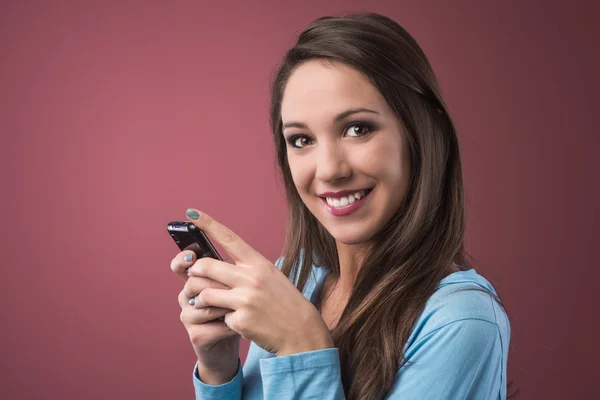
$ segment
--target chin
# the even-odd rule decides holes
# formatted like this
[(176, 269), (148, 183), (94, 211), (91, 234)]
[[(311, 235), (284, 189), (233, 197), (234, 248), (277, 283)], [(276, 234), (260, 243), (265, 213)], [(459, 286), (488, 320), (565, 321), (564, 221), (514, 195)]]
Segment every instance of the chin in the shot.
[(368, 242), (372, 238), (373, 234), (372, 230), (365, 227), (361, 228), (354, 228), (346, 227), (342, 226), (331, 229), (325, 226), (326, 230), (331, 234), (336, 241), (342, 244), (347, 245), (359, 245)]

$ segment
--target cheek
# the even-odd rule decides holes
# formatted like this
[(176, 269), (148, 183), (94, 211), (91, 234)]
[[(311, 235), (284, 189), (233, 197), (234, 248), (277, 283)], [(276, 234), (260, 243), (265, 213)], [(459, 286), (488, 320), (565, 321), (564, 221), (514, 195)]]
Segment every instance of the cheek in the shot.
[(408, 150), (403, 140), (399, 139), (399, 134), (394, 132), (394, 134), (376, 143), (368, 151), (361, 155), (360, 162), (366, 173), (376, 178), (379, 182), (385, 186), (390, 194), (402, 196), (410, 179), (410, 161), (408, 157)]
[(380, 140), (380, 141), (367, 144), (350, 152), (352, 155), (352, 165), (359, 171), (384, 183), (389, 184), (390, 180), (400, 176), (401, 170), (401, 157), (399, 153), (399, 146), (391, 144), (389, 141)]
[(386, 178), (386, 182), (391, 191), (392, 196), (396, 198), (400, 201), (404, 198), (409, 184), (411, 171), (410, 168), (410, 160), (406, 148), (398, 145), (393, 151), (387, 150), (387, 160), (389, 160), (384, 167), (384, 172), (382, 172)]
[(309, 191), (312, 180), (310, 178), (310, 164), (307, 162), (306, 157), (301, 157), (294, 155), (288, 156), (288, 162), (290, 169), (293, 181), (299, 194), (303, 196)]

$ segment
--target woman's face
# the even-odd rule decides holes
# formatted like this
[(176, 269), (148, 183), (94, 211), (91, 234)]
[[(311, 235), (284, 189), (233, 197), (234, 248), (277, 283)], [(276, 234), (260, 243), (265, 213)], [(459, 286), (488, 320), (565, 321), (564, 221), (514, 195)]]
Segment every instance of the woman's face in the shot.
[(314, 60), (302, 64), (294, 70), (285, 88), (282, 103), (283, 134), (287, 143), (287, 156), (294, 183), (301, 198), (311, 212), (337, 241), (346, 244), (358, 244), (366, 242), (388, 221), (399, 208), (406, 194), (410, 176), (410, 167), (408, 143), (401, 123), (377, 89), (359, 72), (343, 64)]

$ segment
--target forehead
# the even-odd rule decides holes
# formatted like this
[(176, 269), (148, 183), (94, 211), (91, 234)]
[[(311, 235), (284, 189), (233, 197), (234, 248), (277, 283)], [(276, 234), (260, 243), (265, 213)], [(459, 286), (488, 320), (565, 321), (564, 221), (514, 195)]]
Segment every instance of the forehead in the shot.
[(382, 111), (387, 105), (383, 97), (367, 78), (358, 71), (341, 63), (331, 62), (320, 60), (311, 60), (297, 67), (289, 78), (284, 91), (281, 109), (282, 122), (299, 121), (322, 117), (331, 117), (351, 108), (365, 107)]

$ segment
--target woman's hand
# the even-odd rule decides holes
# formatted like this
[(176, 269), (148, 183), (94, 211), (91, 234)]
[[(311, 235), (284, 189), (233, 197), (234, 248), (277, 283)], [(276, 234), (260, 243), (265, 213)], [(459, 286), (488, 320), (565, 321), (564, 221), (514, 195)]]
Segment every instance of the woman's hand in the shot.
[(228, 263), (210, 258), (203, 258), (196, 261), (188, 271), (191, 279), (209, 279), (224, 284), (229, 288), (210, 286), (202, 290), (187, 292), (191, 297), (195, 296), (195, 307), (215, 307), (234, 311), (225, 313), (224, 323), (232, 330), (266, 350), (279, 356), (334, 347), (329, 330), (317, 310), (300, 292), (282, 272), (229, 229), (207, 215), (193, 210), (188, 210), (188, 218), (226, 251), (231, 257), (234, 264)]
[(203, 382), (210, 385), (219, 385), (230, 381), (236, 374), (238, 366), (240, 336), (219, 319), (232, 310), (213, 307), (202, 307), (190, 304), (190, 299), (207, 288), (225, 288), (222, 284), (208, 278), (200, 277), (188, 277), (185, 271), (195, 262), (195, 254), (191, 251), (183, 251), (176, 256), (171, 263), (172, 270), (179, 276), (186, 281), (184, 288), (180, 293), (178, 298), (181, 309), (180, 318), (186, 329), (198, 359), (198, 374)]

